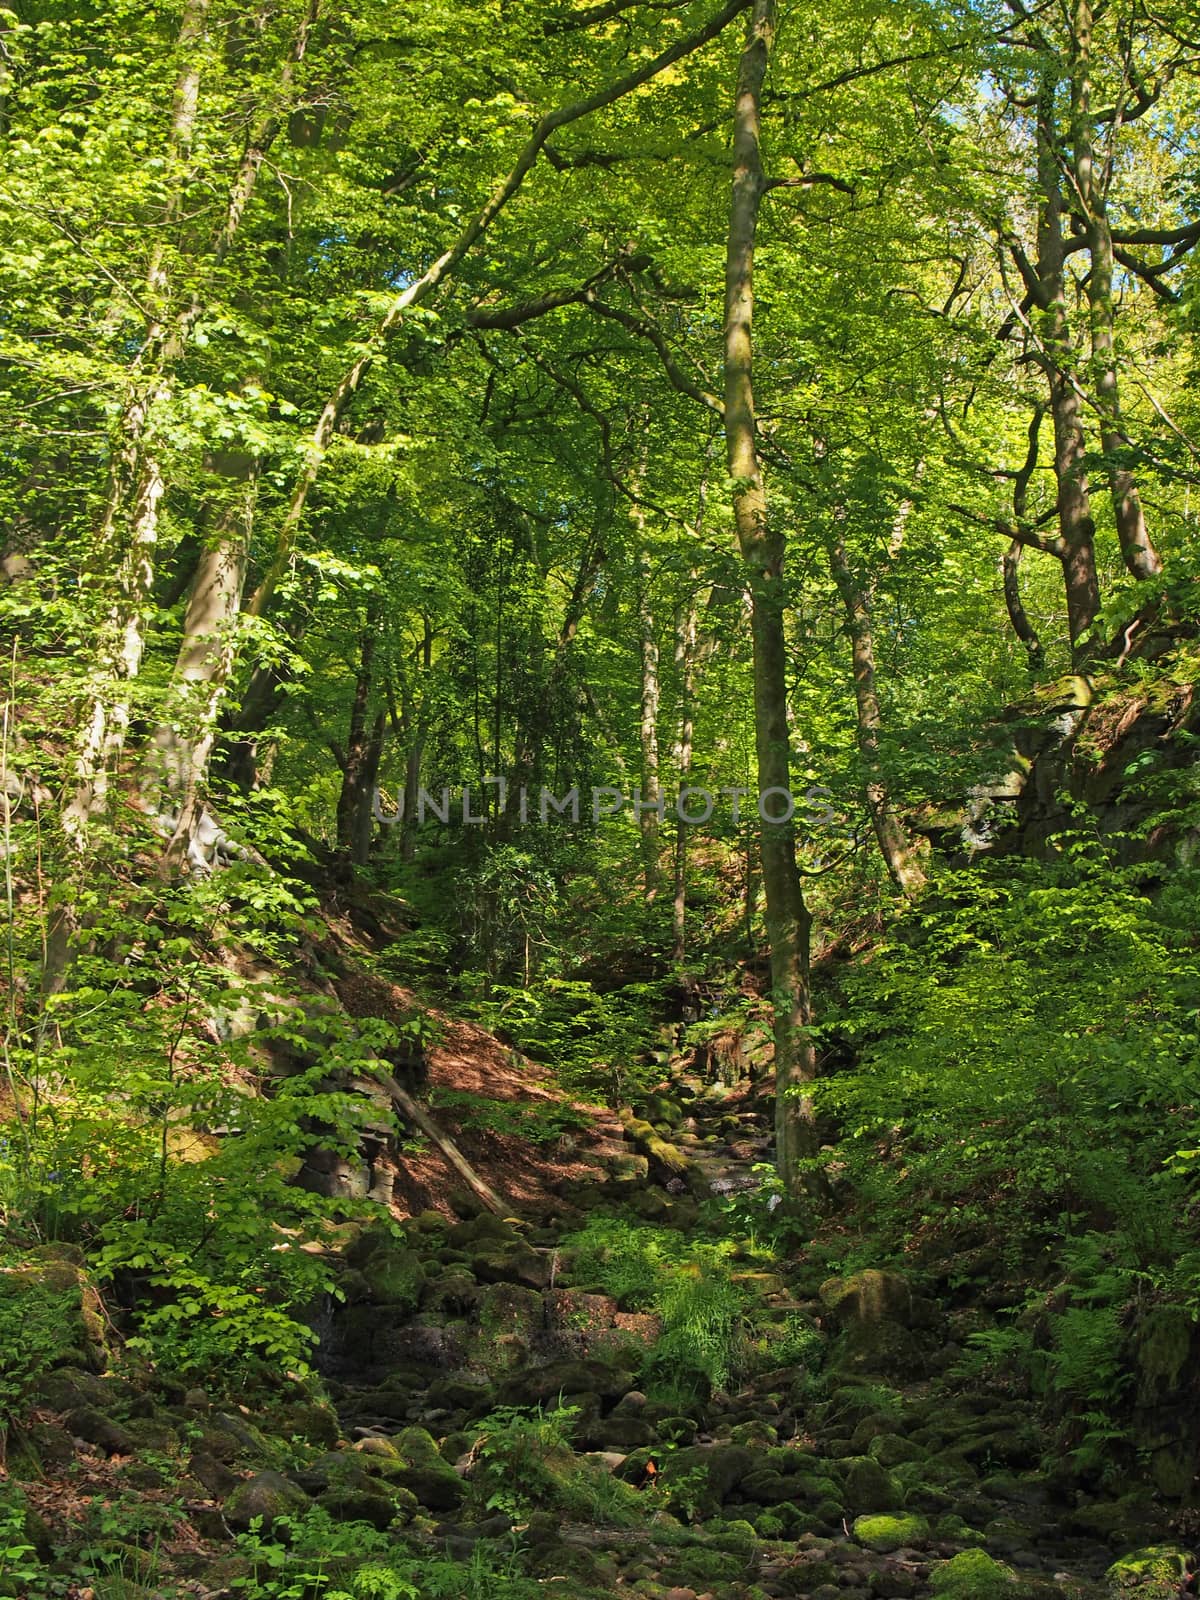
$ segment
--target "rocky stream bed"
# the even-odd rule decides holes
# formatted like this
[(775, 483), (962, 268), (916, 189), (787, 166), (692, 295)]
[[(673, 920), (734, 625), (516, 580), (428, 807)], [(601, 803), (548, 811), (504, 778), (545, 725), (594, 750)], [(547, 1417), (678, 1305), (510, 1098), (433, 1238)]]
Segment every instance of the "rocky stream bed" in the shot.
[[(801, 1249), (765, 1270), (751, 1249), (731, 1252), (728, 1273), (749, 1306), (740, 1379), (684, 1398), (652, 1358), (662, 1327), (657, 1314), (606, 1291), (567, 1241), (588, 1218), (608, 1213), (689, 1242), (717, 1236), (717, 1196), (753, 1193), (769, 1136), (760, 1116), (720, 1089), (697, 1085), (673, 1127), (633, 1126), (628, 1142), (564, 1192), (560, 1209), (535, 1221), (426, 1212), (392, 1229), (349, 1230), (339, 1253), (340, 1296), (316, 1309), (322, 1387), (283, 1385), (274, 1401), (234, 1406), (161, 1378), (140, 1383), (68, 1364), (42, 1379), (39, 1410), (9, 1462), (28, 1499), (30, 1537), (50, 1555), (65, 1502), (52, 1491), (71, 1480), (81, 1527), (94, 1500), (142, 1505), (144, 1514), (108, 1537), (120, 1556), (91, 1592), (121, 1600), (189, 1592), (209, 1599), (244, 1592), (251, 1558), (232, 1543), (239, 1533), (267, 1537), (312, 1508), (468, 1564), (479, 1549), (508, 1552), (523, 1576), (546, 1592), (586, 1600), (623, 1592), (666, 1600), (751, 1600), (761, 1596), (837, 1600), (938, 1595), (950, 1600), (1139, 1594), (1149, 1600), (1192, 1592), (1186, 1520), (1136, 1483), (1117, 1493), (1082, 1484), (1048, 1452), (1048, 1428), (1033, 1401), (1016, 1391), (962, 1377), (962, 1339), (975, 1313), (922, 1295), (907, 1274), (883, 1269), (836, 1275)], [(526, 1457), (510, 1433), (507, 1456), (488, 1453), (488, 1435), (537, 1409), (570, 1412)], [(688, 1164), (674, 1168), (660, 1141), (665, 1132)], [(46, 1270), (79, 1272), (62, 1253)]]

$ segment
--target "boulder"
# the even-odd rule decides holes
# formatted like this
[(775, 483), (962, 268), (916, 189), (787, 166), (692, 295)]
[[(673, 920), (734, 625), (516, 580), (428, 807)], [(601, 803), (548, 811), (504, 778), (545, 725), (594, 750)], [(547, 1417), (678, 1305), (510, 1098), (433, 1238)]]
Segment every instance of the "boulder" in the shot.
[(929, 1526), (923, 1517), (911, 1515), (865, 1515), (855, 1519), (853, 1526), (853, 1537), (856, 1542), (877, 1554), (889, 1554), (901, 1548), (919, 1545), (929, 1537)]
[(265, 1469), (238, 1485), (226, 1499), (223, 1508), (225, 1519), (231, 1528), (248, 1532), (252, 1522), (261, 1517), (262, 1530), (269, 1531), (280, 1518), (303, 1514), (312, 1504), (310, 1497), (299, 1487), (277, 1472)]
[(1123, 1600), (1130, 1596), (1137, 1596), (1139, 1600), (1172, 1600), (1181, 1593), (1192, 1564), (1189, 1554), (1179, 1547), (1166, 1545), (1149, 1547), (1123, 1556), (1108, 1569), (1105, 1578), (1105, 1595), (1112, 1600)]
[(846, 1466), (844, 1485), (844, 1495), (847, 1505), (855, 1512), (883, 1512), (897, 1510), (904, 1504), (904, 1493), (896, 1479), (871, 1457), (864, 1456), (850, 1459)]
[(91, 1406), (81, 1406), (73, 1410), (67, 1415), (66, 1424), (73, 1436), (98, 1447), (107, 1455), (132, 1455), (134, 1448), (134, 1441), (129, 1431), (101, 1410)]
[(453, 1511), (461, 1505), (465, 1497), (464, 1485), (453, 1466), (444, 1459), (431, 1435), (425, 1429), (413, 1426), (405, 1429), (392, 1439), (401, 1459), (399, 1469), (388, 1474), (402, 1487), (408, 1489), (422, 1506), (435, 1511)]

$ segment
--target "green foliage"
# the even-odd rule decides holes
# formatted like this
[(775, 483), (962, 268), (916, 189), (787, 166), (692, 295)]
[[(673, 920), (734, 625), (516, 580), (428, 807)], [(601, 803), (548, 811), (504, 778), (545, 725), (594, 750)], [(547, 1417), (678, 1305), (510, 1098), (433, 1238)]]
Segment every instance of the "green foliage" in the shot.
[(501, 1511), (514, 1517), (524, 1516), (534, 1507), (562, 1496), (564, 1476), (576, 1470), (568, 1455), (570, 1437), (578, 1414), (577, 1408), (559, 1405), (550, 1410), (507, 1407), (493, 1411), (477, 1425), (473, 1450), (477, 1460), (472, 1485), (486, 1511)]
[(675, 1231), (635, 1224), (619, 1217), (592, 1217), (584, 1229), (564, 1239), (574, 1281), (598, 1286), (628, 1307), (653, 1311), (662, 1319), (662, 1332), (647, 1362), (647, 1374), (663, 1397), (691, 1397), (697, 1389), (723, 1388), (745, 1363), (748, 1354), (747, 1335), (751, 1303), (748, 1294), (731, 1279), (728, 1257), (731, 1246), (685, 1240)]
[(438, 1087), (431, 1097), (431, 1108), (448, 1112), (474, 1129), (518, 1137), (537, 1146), (553, 1146), (591, 1126), (590, 1117), (571, 1103), (557, 1100), (509, 1101), (499, 1100), (470, 1092)]
[(20, 1421), (39, 1377), (65, 1356), (73, 1352), (73, 1336), (78, 1313), (79, 1289), (62, 1289), (43, 1279), (36, 1263), (31, 1264), (18, 1255), (0, 1254), (0, 1464), (3, 1460), (9, 1429)]

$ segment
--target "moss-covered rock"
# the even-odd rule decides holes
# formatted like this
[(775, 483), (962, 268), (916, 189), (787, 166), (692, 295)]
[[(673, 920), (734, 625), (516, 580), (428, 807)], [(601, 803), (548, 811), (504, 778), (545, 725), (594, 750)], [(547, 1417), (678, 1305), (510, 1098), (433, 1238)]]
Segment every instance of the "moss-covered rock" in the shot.
[(395, 1467), (389, 1467), (389, 1477), (411, 1492), (422, 1506), (434, 1511), (451, 1511), (461, 1505), (465, 1496), (465, 1486), (453, 1467), (445, 1461), (431, 1435), (422, 1427), (408, 1427), (392, 1439), (401, 1459)]
[(387, 1305), (402, 1310), (416, 1310), (426, 1278), (426, 1271), (422, 1258), (414, 1251), (392, 1246), (378, 1250), (369, 1257), (362, 1267), (361, 1271), (367, 1297), (374, 1303)]
[(95, 1446), (107, 1455), (132, 1455), (134, 1448), (134, 1440), (129, 1430), (106, 1413), (93, 1406), (82, 1406), (76, 1408), (67, 1415), (66, 1423), (73, 1436)]
[(408, 1491), (397, 1487), (388, 1493), (380, 1483), (359, 1488), (330, 1488), (318, 1497), (317, 1505), (339, 1520), (369, 1523), (380, 1531), (385, 1531), (396, 1522), (404, 1523), (410, 1521), (417, 1507), (417, 1498)]
[(281, 1517), (303, 1514), (313, 1503), (306, 1492), (276, 1471), (264, 1470), (238, 1485), (225, 1500), (223, 1511), (226, 1522), (235, 1530), (246, 1531), (255, 1520), (261, 1518), (262, 1528), (268, 1532)]
[(660, 1462), (664, 1483), (669, 1489), (685, 1480), (700, 1481), (716, 1506), (735, 1497), (747, 1477), (759, 1464), (758, 1455), (747, 1447), (729, 1444), (710, 1447), (690, 1447), (677, 1451), (664, 1462)]
[(1016, 1574), (1011, 1568), (995, 1560), (980, 1549), (962, 1552), (934, 1569), (930, 1577), (930, 1592), (944, 1600), (1018, 1600), (1020, 1584)]
[(739, 1488), (740, 1497), (754, 1504), (765, 1506), (773, 1506), (792, 1500), (794, 1493), (794, 1479), (784, 1475), (769, 1467), (761, 1467), (747, 1474), (741, 1481)]
[(1191, 1563), (1188, 1553), (1176, 1546), (1149, 1547), (1123, 1556), (1108, 1569), (1105, 1579), (1107, 1596), (1114, 1600), (1134, 1594), (1141, 1600), (1171, 1600), (1180, 1593)]
[(887, 1554), (904, 1547), (918, 1545), (928, 1539), (929, 1525), (923, 1517), (912, 1515), (891, 1516), (887, 1515), (867, 1515), (858, 1517), (853, 1524), (853, 1539), (874, 1553)]
[(900, 1509), (904, 1503), (904, 1492), (895, 1477), (868, 1455), (849, 1459), (845, 1466), (843, 1487), (846, 1504), (856, 1513), (885, 1512)]
[(82, 1253), (70, 1245), (50, 1244), (31, 1250), (19, 1265), (0, 1271), (0, 1326), (5, 1344), (34, 1334), (40, 1368), (71, 1365), (95, 1372), (103, 1371), (108, 1362), (108, 1323), (100, 1296), (84, 1267)]
[(532, 1248), (523, 1240), (518, 1238), (513, 1242), (497, 1239), (484, 1240), (471, 1254), (470, 1262), (473, 1274), (482, 1283), (507, 1283), (523, 1285), (530, 1289), (542, 1290), (550, 1283), (550, 1256)]

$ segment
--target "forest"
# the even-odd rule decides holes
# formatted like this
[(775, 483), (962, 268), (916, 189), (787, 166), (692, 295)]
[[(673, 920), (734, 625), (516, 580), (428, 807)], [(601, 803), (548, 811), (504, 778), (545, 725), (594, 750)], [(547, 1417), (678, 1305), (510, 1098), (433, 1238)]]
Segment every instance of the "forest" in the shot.
[(1200, 326), (1200, 14), (1194, 0), (0, 0), (0, 1597), (35, 1600), (1084, 1600), (1200, 1594)]

